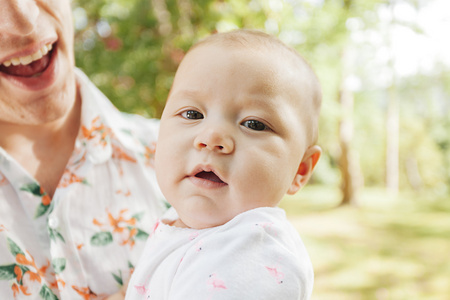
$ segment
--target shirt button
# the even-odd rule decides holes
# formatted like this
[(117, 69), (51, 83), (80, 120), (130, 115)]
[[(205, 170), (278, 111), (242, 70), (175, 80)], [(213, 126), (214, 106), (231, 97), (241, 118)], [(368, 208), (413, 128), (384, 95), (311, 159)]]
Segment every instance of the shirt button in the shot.
[(53, 216), (50, 216), (48, 220), (48, 226), (53, 229), (57, 229), (59, 225), (59, 221), (57, 217)]

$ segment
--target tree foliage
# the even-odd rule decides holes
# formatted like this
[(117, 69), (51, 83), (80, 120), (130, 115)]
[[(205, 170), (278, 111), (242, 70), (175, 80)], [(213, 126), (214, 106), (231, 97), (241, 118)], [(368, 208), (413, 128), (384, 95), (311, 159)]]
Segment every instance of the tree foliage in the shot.
[[(394, 86), (398, 101), (399, 127), (399, 181), (401, 189), (432, 190), (442, 194), (449, 193), (450, 179), (450, 67), (437, 63), (431, 73), (418, 72), (405, 76), (396, 76), (393, 60), (379, 61), (380, 55), (392, 48), (391, 30), (401, 27), (422, 35), (418, 24), (392, 20), (386, 24), (380, 12), (394, 11), (397, 5), (406, 5), (417, 12), (433, 1), (399, 0), (395, 1), (379, 0), (232, 0), (228, 1), (208, 0), (72, 0), (76, 31), (75, 36), (76, 63), (111, 100), (121, 110), (151, 117), (160, 117), (177, 67), (187, 49), (198, 40), (212, 33), (237, 28), (255, 28), (276, 35), (295, 48), (312, 64), (322, 84), (324, 99), (320, 124), (320, 143), (325, 153), (314, 177), (314, 183), (338, 185), (341, 179), (338, 163), (341, 150), (338, 128), (344, 114), (338, 100), (342, 85), (347, 86), (354, 100), (352, 115), (354, 134), (350, 144), (354, 158), (359, 163), (365, 186), (383, 186), (385, 181), (386, 116), (388, 91)], [(346, 62), (342, 59), (345, 52), (350, 59)], [(395, 87), (392, 80), (395, 76)]]

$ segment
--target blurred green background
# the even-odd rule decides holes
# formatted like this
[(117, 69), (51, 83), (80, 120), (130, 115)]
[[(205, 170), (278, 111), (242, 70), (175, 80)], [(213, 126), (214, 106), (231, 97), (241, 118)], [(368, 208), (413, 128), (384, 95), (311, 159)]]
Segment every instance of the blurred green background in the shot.
[(428, 299), (450, 299), (450, 160), (450, 42), (447, 35), (450, 24), (450, 0), (275, 0), (229, 1), (197, 0), (72, 0), (75, 29), (76, 63), (113, 102), (120, 110), (158, 118), (161, 113), (177, 67), (187, 49), (195, 42), (213, 33), (240, 28), (260, 29), (276, 36), (297, 49), (314, 67), (322, 84), (324, 98), (320, 123), (320, 144), (324, 152), (310, 184), (293, 197), (286, 197), (281, 205), (301, 234), (310, 252), (316, 272), (316, 282), (312, 300), (331, 299)]

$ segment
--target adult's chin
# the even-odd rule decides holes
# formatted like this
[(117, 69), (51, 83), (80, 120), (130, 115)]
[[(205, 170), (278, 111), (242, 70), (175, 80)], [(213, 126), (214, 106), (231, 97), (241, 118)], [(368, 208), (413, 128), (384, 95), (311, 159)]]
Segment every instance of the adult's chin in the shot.
[(0, 99), (0, 121), (18, 125), (43, 125), (63, 119), (68, 116), (75, 104), (76, 100), (76, 84), (73, 69), (70, 75), (67, 73), (65, 78), (59, 78), (52, 88), (44, 91), (25, 91), (17, 90), (15, 96), (7, 99), (13, 99), (5, 103), (4, 99)]

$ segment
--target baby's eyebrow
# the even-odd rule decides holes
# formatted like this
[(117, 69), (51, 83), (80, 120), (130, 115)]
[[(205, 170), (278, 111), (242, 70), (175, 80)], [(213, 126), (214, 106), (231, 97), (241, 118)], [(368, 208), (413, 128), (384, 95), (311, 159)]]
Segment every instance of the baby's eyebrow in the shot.
[(173, 95), (173, 96), (186, 98), (191, 99), (195, 99), (202, 98), (204, 97), (204, 93), (200, 90), (192, 89), (184, 89), (180, 90), (177, 90)]
[[(261, 96), (257, 92), (246, 99), (245, 104), (245, 106), (252, 107), (256, 107), (262, 110), (271, 112), (278, 111), (279, 106), (278, 105), (276, 101), (261, 101)], [(268, 96), (263, 94), (263, 97), (270, 97)]]

